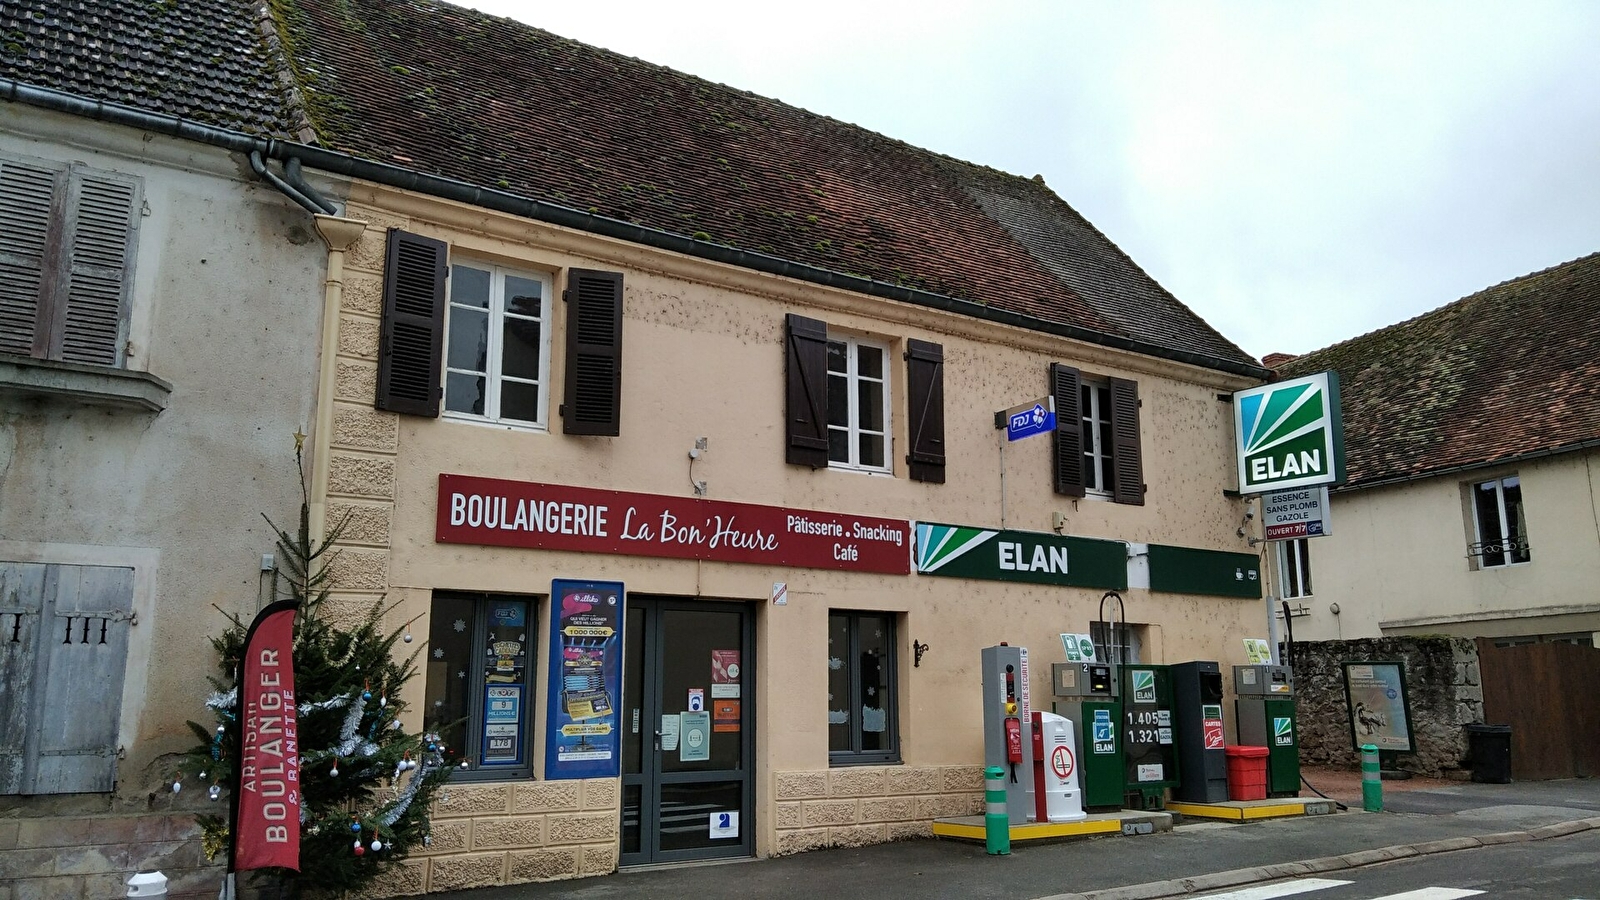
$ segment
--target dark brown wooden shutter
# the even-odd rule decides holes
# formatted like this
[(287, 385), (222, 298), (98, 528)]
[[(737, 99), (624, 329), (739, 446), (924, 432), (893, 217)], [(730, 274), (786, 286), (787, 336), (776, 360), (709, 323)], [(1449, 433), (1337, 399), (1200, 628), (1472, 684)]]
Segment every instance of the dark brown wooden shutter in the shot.
[(1049, 389), (1055, 399), (1056, 415), (1056, 430), (1053, 437), (1054, 489), (1057, 494), (1074, 497), (1084, 497), (1085, 491), (1081, 399), (1081, 376), (1078, 369), (1053, 362), (1049, 368)]
[(789, 313), (786, 318), (786, 431), (787, 439), (786, 462), (820, 468), (828, 466), (828, 384), (827, 327), (824, 322)]
[(436, 418), (440, 410), (444, 325), (447, 246), (444, 242), (392, 228), (388, 236), (377, 388), (376, 409)]
[(66, 275), (64, 308), (59, 309), (59, 324), (50, 356), (69, 362), (107, 366), (121, 365), (123, 358), (125, 323), (139, 213), (139, 183), (131, 178), (74, 167), (68, 200), (65, 232), (70, 262)]
[(907, 457), (910, 477), (914, 480), (941, 484), (945, 482), (945, 462), (942, 345), (912, 339), (908, 341), (907, 353), (909, 428), (911, 450)]
[(1128, 379), (1109, 378), (1111, 402), (1111, 423), (1113, 454), (1113, 478), (1112, 495), (1114, 502), (1143, 506), (1145, 490), (1142, 478), (1142, 463), (1140, 441), (1139, 403), (1137, 383)]
[(47, 283), (46, 273), (52, 266), (47, 261), (60, 240), (56, 213), (59, 197), (65, 193), (66, 174), (63, 169), (10, 157), (0, 157), (0, 276), (0, 352), (41, 357), (48, 355), (49, 323), (39, 323), (40, 312), (49, 308), (45, 298), (54, 292), (53, 283)]
[(567, 303), (567, 330), (565, 376), (565, 401), (561, 408), (564, 434), (618, 436), (620, 431), (621, 363), (623, 314), (623, 273), (572, 268), (568, 273), (564, 299)]

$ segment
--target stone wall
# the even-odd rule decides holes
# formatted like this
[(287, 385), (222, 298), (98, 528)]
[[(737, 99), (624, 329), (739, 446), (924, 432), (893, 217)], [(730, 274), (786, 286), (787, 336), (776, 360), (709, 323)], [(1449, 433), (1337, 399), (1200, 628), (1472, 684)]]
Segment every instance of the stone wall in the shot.
[(1295, 643), (1294, 653), (1301, 764), (1359, 767), (1359, 753), (1353, 748), (1342, 666), (1345, 661), (1403, 661), (1416, 753), (1399, 755), (1396, 764), (1400, 769), (1432, 777), (1446, 777), (1459, 770), (1468, 749), (1463, 725), (1483, 722), (1482, 690), (1475, 642), (1469, 639), (1438, 637), (1391, 637), (1383, 638)]
[(620, 842), (619, 779), (593, 779), (446, 786), (431, 810), (431, 845), (414, 849), (410, 857), (394, 867), (366, 894), (372, 897), (391, 897), (611, 873), (617, 867)]
[(772, 855), (778, 856), (828, 847), (859, 846), (890, 841), (930, 836), (933, 819), (983, 814), (982, 766), (910, 767), (906, 765), (778, 772), (774, 776), (774, 796), (776, 804), (776, 843)]

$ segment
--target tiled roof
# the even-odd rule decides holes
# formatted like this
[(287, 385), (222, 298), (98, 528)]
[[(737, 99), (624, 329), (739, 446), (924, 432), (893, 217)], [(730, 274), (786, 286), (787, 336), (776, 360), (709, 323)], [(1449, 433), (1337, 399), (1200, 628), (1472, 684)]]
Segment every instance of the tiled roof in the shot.
[(1340, 378), (1350, 486), (1460, 467), (1484, 465), (1600, 439), (1600, 257), (1598, 253), (1488, 288), (1418, 317), (1297, 358), (1279, 368), (1278, 375), (1292, 377), (1332, 369)]
[(0, 11), (0, 77), (183, 118), (204, 124), (270, 137), (289, 137), (296, 131), (286, 101), (288, 94), (278, 76), (281, 65), (263, 43), (256, 7), (240, 0), (137, 0), (3, 0)]
[(1016, 177), (932, 153), (805, 110), (557, 36), (519, 23), (429, 0), (277, 0), (273, 8), (315, 128), (326, 146), (346, 153), (821, 268), (876, 279), (1245, 365), (1254, 361), (1159, 286), (1040, 181)]
[(244, 0), (0, 0), (1, 77), (259, 135), (311, 141), (335, 151), (804, 265), (976, 302), (994, 308), (1152, 345), (1239, 372), (1259, 365), (1172, 296), (1043, 183), (942, 156), (805, 110), (557, 36), (516, 22), (429, 0), (269, 0), (263, 9)]

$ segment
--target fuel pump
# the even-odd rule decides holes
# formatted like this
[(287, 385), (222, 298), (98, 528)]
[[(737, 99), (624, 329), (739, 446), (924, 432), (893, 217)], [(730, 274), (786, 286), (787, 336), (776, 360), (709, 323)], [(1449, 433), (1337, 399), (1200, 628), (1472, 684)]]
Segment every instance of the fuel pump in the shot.
[(1031, 793), (1033, 758), (1030, 736), (1031, 717), (1026, 649), (1002, 644), (981, 650), (982, 667), (985, 767), (999, 766), (1005, 773), (1006, 801), (1008, 821), (1014, 826), (1026, 823), (1032, 810)]

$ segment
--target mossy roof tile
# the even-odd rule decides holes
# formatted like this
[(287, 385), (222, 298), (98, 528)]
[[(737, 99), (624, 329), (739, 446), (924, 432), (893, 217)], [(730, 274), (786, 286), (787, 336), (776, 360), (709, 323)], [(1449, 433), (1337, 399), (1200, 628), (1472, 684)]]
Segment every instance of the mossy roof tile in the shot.
[(1349, 486), (1466, 467), (1483, 466), (1540, 452), (1557, 451), (1600, 438), (1600, 254), (1595, 254), (1490, 287), (1413, 319), (1293, 359), (1277, 367), (1278, 375), (1292, 377), (1332, 369), (1340, 375)]

